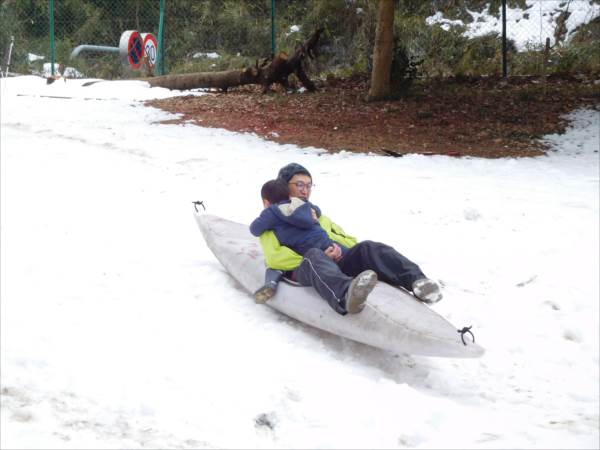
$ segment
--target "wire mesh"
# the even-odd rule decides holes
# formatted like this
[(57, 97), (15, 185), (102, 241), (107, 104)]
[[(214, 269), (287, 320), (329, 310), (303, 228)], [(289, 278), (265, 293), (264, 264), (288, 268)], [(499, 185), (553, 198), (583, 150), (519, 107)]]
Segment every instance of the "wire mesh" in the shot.
[[(249, 66), (272, 54), (271, 7), (275, 5), (275, 42), (277, 52), (291, 53), (319, 26), (326, 28), (319, 45), (320, 53), (309, 69), (312, 73), (341, 75), (369, 74), (377, 14), (377, 2), (370, 0), (166, 0), (164, 46), (166, 73), (177, 73), (224, 70)], [(410, 0), (394, 0), (396, 4), (395, 32), (396, 46), (406, 57), (419, 62), (419, 74), (426, 77), (500, 74), (502, 69), (502, 39), (501, 0), (433, 0), (426, 2)], [(600, 73), (600, 54), (596, 44), (600, 38), (600, 0), (508, 0), (507, 10), (508, 66), (510, 75), (539, 75), (544, 67), (543, 55), (547, 37), (549, 41), (549, 71), (567, 73)], [(87, 51), (74, 59), (70, 57), (75, 47), (83, 44), (118, 47), (121, 34), (127, 30), (159, 34), (160, 0), (55, 0), (55, 48), (59, 72), (69, 76), (120, 78), (146, 75), (130, 70), (115, 53)], [(0, 5), (0, 63), (5, 71), (12, 37), (11, 72), (47, 75), (50, 58), (49, 0), (1, 0)]]

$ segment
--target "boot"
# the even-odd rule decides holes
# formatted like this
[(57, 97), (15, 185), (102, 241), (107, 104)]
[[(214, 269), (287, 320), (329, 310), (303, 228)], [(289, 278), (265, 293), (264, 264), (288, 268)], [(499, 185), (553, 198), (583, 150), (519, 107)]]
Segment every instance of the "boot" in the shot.
[(346, 309), (349, 314), (355, 314), (362, 311), (367, 297), (374, 288), (377, 281), (377, 274), (371, 270), (366, 270), (357, 275), (352, 281), (346, 295)]
[(267, 282), (264, 286), (257, 290), (254, 294), (255, 302), (258, 303), (263, 304), (274, 296), (276, 292), (277, 286), (277, 282)]
[(412, 286), (414, 296), (423, 302), (428, 304), (432, 304), (436, 303), (441, 300), (443, 296), (440, 291), (439, 287), (437, 283), (427, 278), (422, 278), (415, 281)]

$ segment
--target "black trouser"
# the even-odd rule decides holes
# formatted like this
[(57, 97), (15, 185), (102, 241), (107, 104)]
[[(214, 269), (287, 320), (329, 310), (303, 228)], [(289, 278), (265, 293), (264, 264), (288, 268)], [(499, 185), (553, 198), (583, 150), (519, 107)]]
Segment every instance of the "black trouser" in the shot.
[(365, 270), (369, 269), (376, 272), (379, 280), (412, 291), (412, 283), (425, 276), (417, 265), (388, 245), (371, 241), (363, 241), (351, 248), (337, 264), (320, 249), (311, 249), (305, 253), (302, 263), (294, 272), (295, 280), (305, 286), (313, 286), (335, 311), (341, 314), (346, 314), (345, 297), (350, 284), (353, 278)]
[(346, 313), (345, 297), (351, 282), (352, 278), (342, 272), (339, 266), (320, 249), (314, 248), (309, 250), (304, 254), (302, 263), (293, 273), (293, 279), (304, 286), (313, 286), (320, 296), (325, 299), (334, 310), (340, 314), (345, 315)]
[(382, 243), (371, 241), (362, 241), (348, 250), (347, 254), (338, 263), (343, 273), (353, 277), (365, 270), (369, 269), (374, 271), (378, 274), (378, 279), (394, 286), (400, 286), (412, 292), (412, 285), (414, 281), (425, 277), (419, 266), (401, 254), (392, 247)]

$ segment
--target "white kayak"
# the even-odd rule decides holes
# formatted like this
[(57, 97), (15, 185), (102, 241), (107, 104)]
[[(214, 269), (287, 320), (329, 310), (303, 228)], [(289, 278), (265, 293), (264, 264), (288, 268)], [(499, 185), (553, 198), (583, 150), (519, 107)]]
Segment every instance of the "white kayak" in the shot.
[[(396, 353), (444, 357), (470, 358), (482, 356), (484, 349), (472, 341), (470, 335), (461, 335), (458, 329), (437, 313), (408, 293), (380, 281), (368, 297), (364, 310), (358, 314), (342, 316), (333, 311), (312, 287), (295, 286), (287, 283), (280, 283), (276, 295), (265, 304), (290, 317), (312, 326), (346, 338)], [(208, 246), (232, 277), (238, 281), (250, 294), (264, 284), (265, 263), (259, 240), (249, 232), (249, 226), (199, 212), (194, 215)]]

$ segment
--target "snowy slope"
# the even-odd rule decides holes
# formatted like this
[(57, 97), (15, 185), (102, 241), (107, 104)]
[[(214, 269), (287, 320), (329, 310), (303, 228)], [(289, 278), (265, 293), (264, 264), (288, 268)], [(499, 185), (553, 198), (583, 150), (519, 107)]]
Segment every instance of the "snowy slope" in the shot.
[[(325, 152), (266, 142), (255, 136), (187, 125), (159, 124), (174, 116), (142, 105), (138, 100), (172, 94), (140, 83), (101, 83), (82, 89), (77, 81), (45, 85), (44, 79), (25, 77), (1, 81), (1, 367), (1, 448), (599, 448), (599, 172), (600, 122), (598, 111), (578, 111), (571, 116), (572, 127), (563, 136), (546, 136), (554, 150), (547, 157), (493, 160), (414, 155), (400, 158)], [(255, 303), (227, 274), (207, 248), (194, 222), (191, 201), (203, 199), (211, 213), (247, 223), (260, 212), (259, 187), (291, 160), (303, 164), (312, 172), (316, 186), (312, 199), (337, 222), (357, 237), (390, 243), (421, 265), (428, 275), (443, 281), (445, 298), (434, 309), (458, 325), (471, 325), (486, 354), (478, 360), (451, 360), (390, 354), (309, 328)]]

